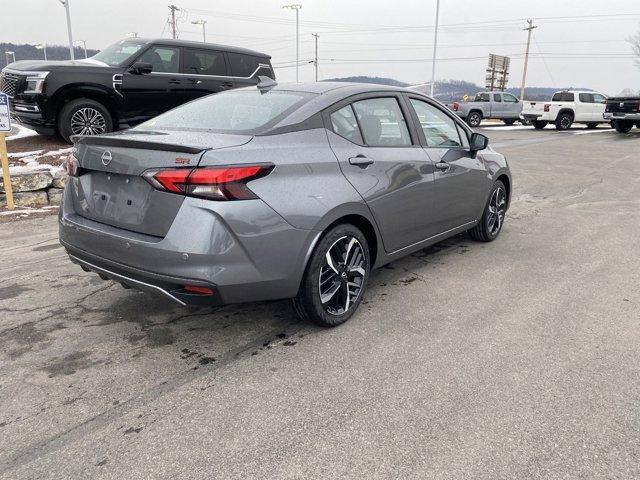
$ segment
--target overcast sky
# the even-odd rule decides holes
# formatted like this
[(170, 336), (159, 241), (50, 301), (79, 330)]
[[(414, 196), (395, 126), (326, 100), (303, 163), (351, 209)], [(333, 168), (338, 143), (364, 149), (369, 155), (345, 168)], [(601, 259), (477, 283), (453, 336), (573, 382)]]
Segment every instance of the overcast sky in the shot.
[[(487, 54), (492, 53), (512, 56), (510, 86), (520, 86), (526, 38), (525, 18), (533, 18), (535, 24), (527, 86), (576, 86), (592, 88), (613, 95), (625, 88), (640, 89), (640, 71), (632, 62), (630, 45), (624, 40), (640, 29), (640, 0), (441, 0), (439, 46), (436, 79), (461, 79), (483, 84)], [(385, 76), (412, 83), (422, 83), (430, 79), (436, 0), (295, 0), (303, 5), (300, 14), (301, 62), (313, 59), (314, 44), (311, 33), (319, 33), (320, 78), (359, 75)], [(295, 12), (281, 8), (287, 1), (265, 0), (236, 0), (229, 2), (202, 0), (173, 0), (181, 9), (178, 26), (180, 38), (194, 40), (202, 39), (201, 27), (190, 22), (199, 19), (207, 20), (207, 41), (247, 47), (271, 54), (279, 81), (295, 80)], [(150, 37), (169, 36), (167, 0), (70, 0), (74, 39), (86, 39), (88, 47), (100, 49), (131, 32)], [(4, 1), (0, 19), (0, 42), (66, 44), (65, 10), (57, 0)], [(306, 63), (300, 67), (301, 81), (314, 80), (314, 66)]]

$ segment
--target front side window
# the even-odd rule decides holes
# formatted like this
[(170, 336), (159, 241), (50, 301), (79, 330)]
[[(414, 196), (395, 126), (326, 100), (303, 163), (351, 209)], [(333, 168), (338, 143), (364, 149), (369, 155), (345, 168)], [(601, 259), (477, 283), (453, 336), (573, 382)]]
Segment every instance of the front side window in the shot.
[(140, 62), (150, 63), (152, 66), (152, 72), (161, 73), (180, 73), (180, 48), (164, 46), (152, 46), (151, 48), (142, 54), (138, 60)]
[(602, 104), (606, 103), (606, 99), (603, 95), (599, 94), (593, 94), (593, 99), (594, 103), (597, 103)]
[(333, 131), (337, 134), (355, 143), (363, 144), (362, 139), (356, 118), (351, 105), (348, 105), (334, 112), (330, 116)]
[(358, 119), (361, 128), (365, 143), (370, 146), (394, 147), (399, 146), (407, 146), (411, 145), (411, 140), (404, 116), (399, 105), (398, 100), (394, 97), (384, 97), (358, 101), (353, 103), (353, 107)]
[(425, 136), (426, 142), (428, 147), (440, 148), (451, 147), (461, 147), (462, 145), (455, 121), (450, 117), (440, 110), (426, 102), (417, 99), (411, 98), (410, 101), (416, 113)]
[(501, 103), (502, 101), (500, 94), (493, 94), (493, 98), (494, 102)]
[(147, 43), (123, 40), (106, 48), (90, 58), (111, 66), (119, 66), (125, 63), (129, 59), (138, 53)]
[(184, 73), (191, 74), (208, 75), (223, 76), (227, 74), (225, 61), (223, 53), (218, 51), (199, 50), (189, 49), (184, 49)]
[(262, 94), (258, 89), (230, 91), (204, 97), (171, 110), (135, 127), (138, 130), (164, 129), (171, 130), (203, 130), (221, 133), (228, 133), (245, 134), (258, 132), (275, 124), (315, 95), (310, 93), (279, 90), (272, 90)]
[(504, 102), (511, 103), (518, 103), (518, 99), (514, 96), (510, 94), (504, 92), (503, 97)]

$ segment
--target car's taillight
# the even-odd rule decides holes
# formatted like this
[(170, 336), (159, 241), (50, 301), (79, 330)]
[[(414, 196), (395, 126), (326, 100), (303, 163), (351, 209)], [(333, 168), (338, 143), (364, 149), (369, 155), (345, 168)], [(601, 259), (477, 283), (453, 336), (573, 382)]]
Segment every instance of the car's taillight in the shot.
[(158, 189), (173, 193), (214, 200), (245, 200), (258, 198), (247, 186), (247, 182), (264, 176), (270, 173), (274, 166), (270, 164), (261, 164), (258, 165), (214, 167), (174, 168), (149, 170), (143, 173), (143, 177), (153, 186)]
[(79, 176), (80, 168), (79, 163), (75, 157), (72, 152), (70, 152), (67, 157), (66, 164), (66, 170), (68, 175), (71, 176)]
[(459, 103), (458, 102), (454, 102), (453, 105), (453, 111), (458, 111), (459, 107)]
[(549, 112), (550, 110), (550, 106), (549, 104), (545, 104), (544, 107), (544, 112)]

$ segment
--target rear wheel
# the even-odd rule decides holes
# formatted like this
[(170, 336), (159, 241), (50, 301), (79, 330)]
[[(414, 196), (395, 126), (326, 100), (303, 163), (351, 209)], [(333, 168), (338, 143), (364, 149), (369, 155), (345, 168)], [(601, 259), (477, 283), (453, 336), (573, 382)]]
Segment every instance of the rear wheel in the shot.
[(520, 123), (525, 126), (528, 126), (532, 124), (531, 120), (525, 119), (519, 119)]
[(537, 121), (533, 121), (533, 125), (535, 129), (539, 129), (537, 130), (543, 129), (547, 126), (548, 122), (544, 121), (539, 121), (535, 120)]
[(568, 112), (562, 112), (557, 118), (555, 124), (556, 129), (562, 131), (570, 129), (573, 123), (573, 115)]
[(367, 285), (370, 268), (369, 250), (366, 239), (358, 228), (350, 224), (343, 224), (333, 228), (324, 235), (315, 248), (306, 270), (298, 294), (292, 301), (293, 308), (300, 317), (324, 327), (333, 327), (344, 323), (354, 314), (360, 303)]
[(598, 123), (591, 122), (586, 124), (587, 129), (593, 129), (597, 128), (598, 124)]
[(504, 119), (503, 122), (504, 124), (509, 126), (514, 124), (515, 120), (513, 119)]
[(614, 126), (617, 132), (622, 133), (628, 133), (633, 127), (633, 123), (629, 121), (620, 120), (616, 120)]
[(481, 219), (475, 227), (469, 230), (471, 237), (477, 241), (488, 242), (493, 241), (499, 234), (502, 228), (506, 214), (507, 200), (506, 188), (502, 181), (497, 180), (492, 187), (491, 192)]
[(113, 131), (113, 123), (112, 118), (108, 110), (100, 103), (90, 99), (83, 98), (72, 100), (63, 107), (59, 115), (58, 122), (58, 129), (61, 136), (66, 142), (71, 143), (71, 136), (76, 135), (96, 135)]
[(473, 111), (468, 114), (466, 121), (467, 123), (470, 127), (475, 128), (479, 126), (482, 120), (482, 114), (477, 111)]

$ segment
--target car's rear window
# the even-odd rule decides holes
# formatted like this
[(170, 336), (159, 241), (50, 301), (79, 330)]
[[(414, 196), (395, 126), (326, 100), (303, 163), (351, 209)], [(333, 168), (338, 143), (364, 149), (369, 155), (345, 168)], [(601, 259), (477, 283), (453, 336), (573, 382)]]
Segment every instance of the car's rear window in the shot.
[(557, 92), (553, 95), (552, 100), (554, 102), (561, 102), (559, 101), (568, 102), (573, 102), (574, 100), (574, 93), (570, 92)]
[(153, 129), (202, 130), (224, 133), (253, 134), (272, 126), (308, 100), (314, 94), (305, 92), (273, 90), (262, 93), (256, 88), (250, 88), (211, 95), (183, 105), (158, 116), (151, 120), (139, 125), (136, 129), (148, 130)]

